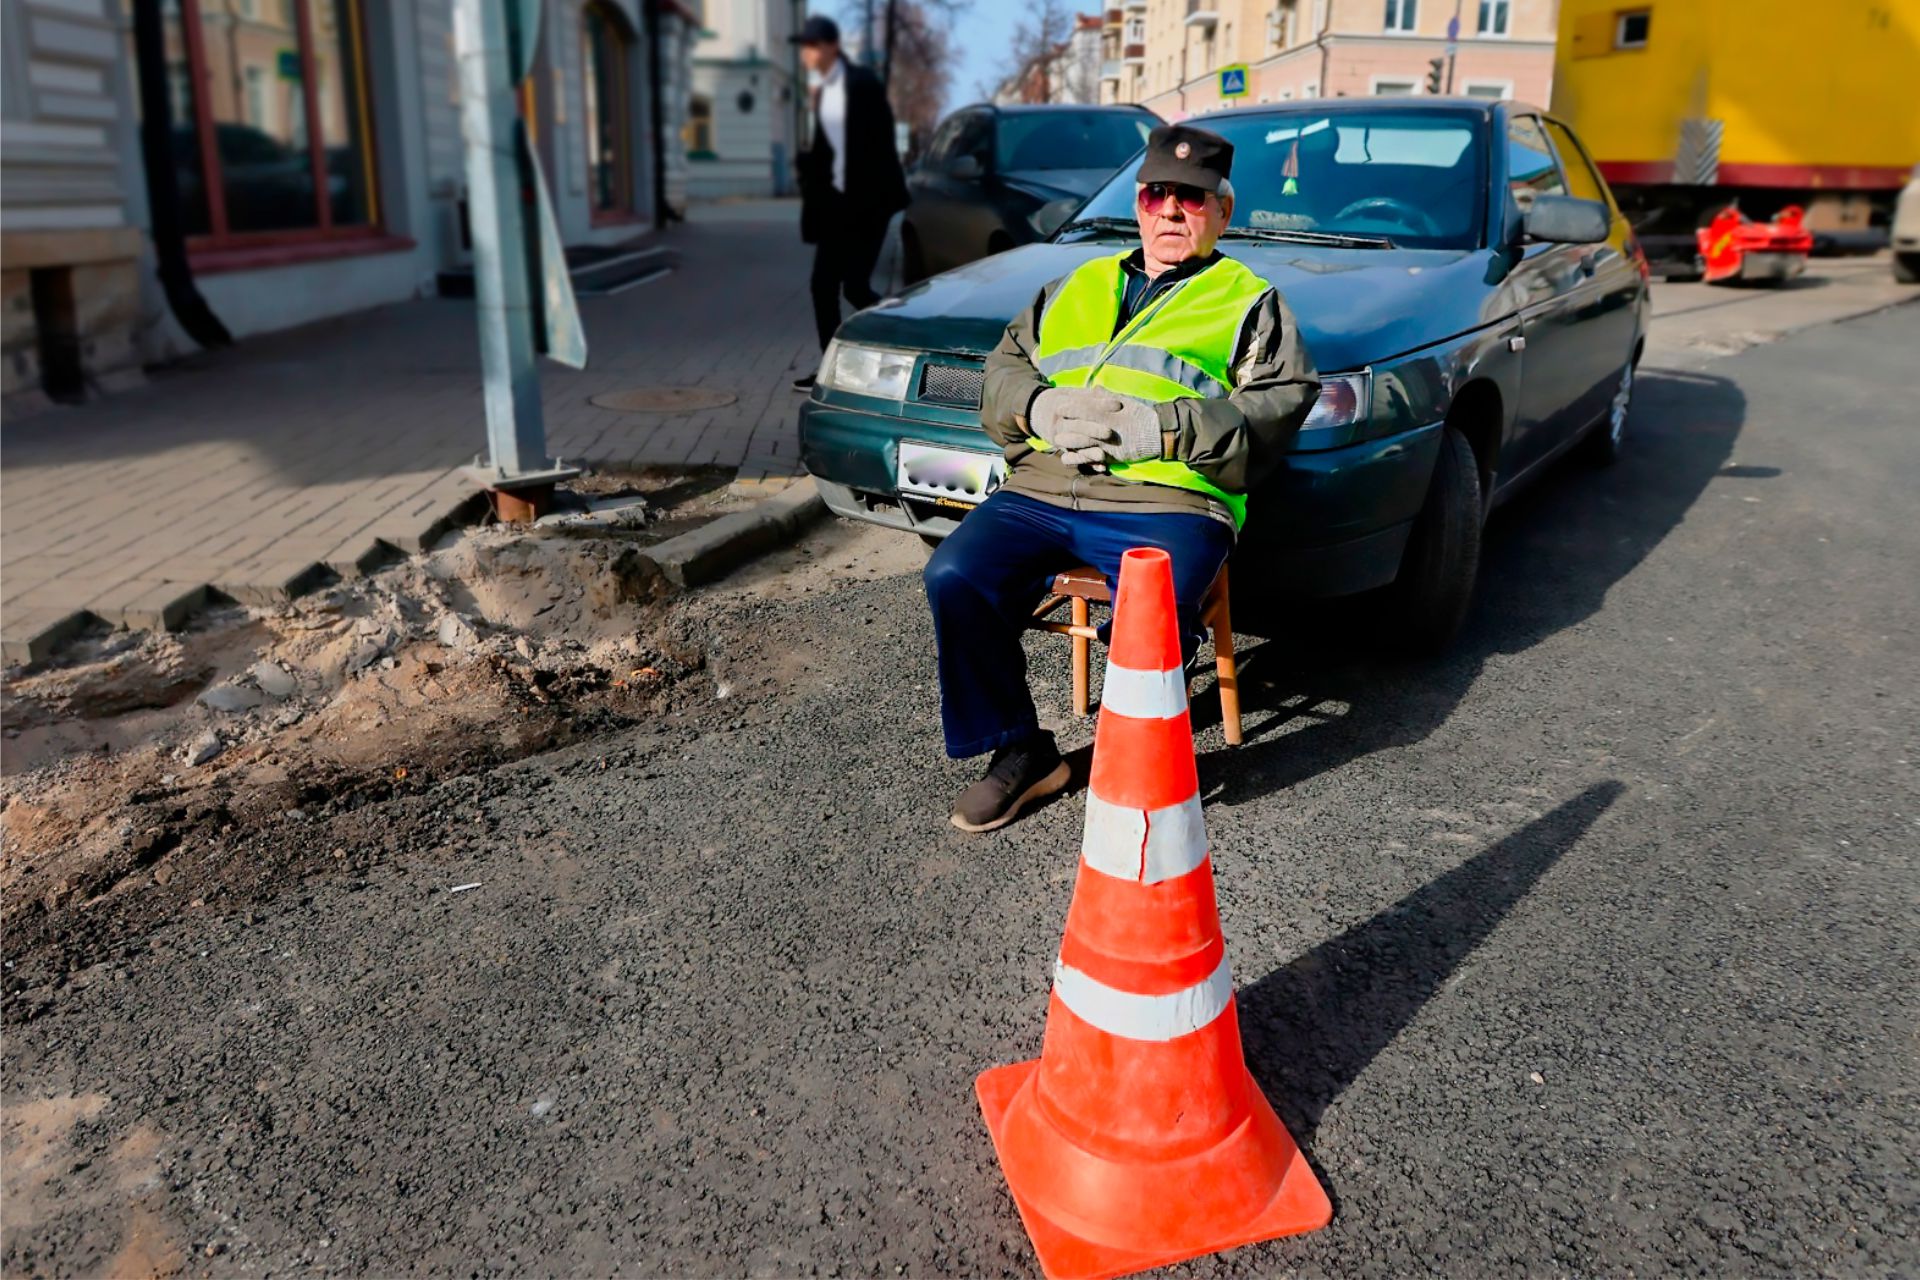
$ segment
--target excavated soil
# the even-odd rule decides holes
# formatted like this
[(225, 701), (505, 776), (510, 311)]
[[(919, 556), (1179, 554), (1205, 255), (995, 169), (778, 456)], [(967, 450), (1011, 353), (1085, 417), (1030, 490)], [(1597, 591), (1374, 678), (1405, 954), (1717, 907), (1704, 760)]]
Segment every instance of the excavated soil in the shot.
[(606, 509), (530, 531), (496, 526), (468, 532), (388, 570), (271, 609), (219, 608), (176, 634), (100, 632), (80, 638), (52, 665), (9, 672), (0, 692), (0, 930), (4, 930), (4, 1017), (30, 1019), (49, 991), (108, 957), (137, 951), (156, 923), (185, 911), (241, 912), (316, 875), (348, 876), (391, 854), (429, 852), (492, 835), (487, 829), (454, 828), (438, 806), (418, 799), (434, 786), (658, 716), (686, 697), (711, 697), (704, 641), (635, 549), (693, 526), (725, 509), (709, 476), (652, 476), (645, 505), (632, 502), (635, 486), (589, 477), (582, 496)]

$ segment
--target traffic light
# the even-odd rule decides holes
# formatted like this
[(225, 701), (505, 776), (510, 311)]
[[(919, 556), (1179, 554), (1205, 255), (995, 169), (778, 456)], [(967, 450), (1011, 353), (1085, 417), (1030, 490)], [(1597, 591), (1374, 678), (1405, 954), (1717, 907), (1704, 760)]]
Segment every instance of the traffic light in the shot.
[(1429, 60), (1429, 70), (1425, 81), (1426, 92), (1431, 95), (1436, 95), (1441, 92), (1444, 79), (1445, 57), (1437, 56)]

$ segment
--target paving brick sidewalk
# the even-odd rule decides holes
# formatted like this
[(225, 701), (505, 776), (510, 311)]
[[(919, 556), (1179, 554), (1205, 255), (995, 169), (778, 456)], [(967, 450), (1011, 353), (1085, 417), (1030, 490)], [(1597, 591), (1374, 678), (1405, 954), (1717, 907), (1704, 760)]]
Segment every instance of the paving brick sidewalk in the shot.
[[(195, 358), (156, 375), (145, 389), (8, 423), (0, 469), (0, 632), (8, 662), (40, 657), (88, 616), (130, 628), (175, 625), (213, 591), (251, 603), (280, 598), (332, 573), (351, 575), (395, 550), (411, 551), (437, 536), (473, 494), (455, 470), (484, 448), (476, 333), (471, 303), (433, 298), (365, 313)], [(770, 202), (697, 208), (691, 221), (659, 239), (681, 256), (673, 274), (614, 296), (580, 300), (592, 360), (584, 373), (542, 364), (549, 445), (560, 457), (599, 465), (720, 464), (757, 477), (797, 472), (793, 377), (818, 359), (806, 291), (808, 251), (797, 239), (797, 205)], [(600, 393), (648, 385), (702, 386), (738, 396), (725, 408), (680, 415), (620, 414), (589, 403)]]

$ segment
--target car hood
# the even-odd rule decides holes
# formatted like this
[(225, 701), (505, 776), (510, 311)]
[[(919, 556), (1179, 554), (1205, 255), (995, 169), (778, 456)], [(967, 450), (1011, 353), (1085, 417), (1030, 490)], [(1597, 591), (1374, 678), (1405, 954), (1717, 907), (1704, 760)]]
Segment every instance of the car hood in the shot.
[[(1495, 287), (1504, 273), (1495, 254), (1485, 251), (1340, 249), (1230, 241), (1225, 251), (1277, 286), (1295, 316), (1316, 366), (1322, 373), (1357, 369), (1479, 327), (1497, 318), (1505, 292)], [(992, 256), (935, 277), (848, 320), (839, 333), (843, 339), (886, 346), (980, 356), (996, 346), (1010, 318), (1035, 300), (1043, 286), (1092, 258), (1119, 251), (1118, 241), (1072, 244), (1035, 244)]]
[(1112, 176), (1113, 170), (1108, 169), (1017, 170), (1003, 171), (1000, 175), (1002, 181), (1045, 202), (1071, 197), (1084, 199), (1089, 196)]

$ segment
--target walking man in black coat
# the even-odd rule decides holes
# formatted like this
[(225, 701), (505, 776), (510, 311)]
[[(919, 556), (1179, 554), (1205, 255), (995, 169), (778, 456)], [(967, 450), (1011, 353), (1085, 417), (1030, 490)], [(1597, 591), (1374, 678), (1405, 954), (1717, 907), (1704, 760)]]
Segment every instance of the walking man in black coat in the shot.
[[(803, 240), (817, 247), (810, 283), (818, 335), (823, 349), (841, 323), (840, 294), (859, 310), (880, 301), (870, 280), (892, 216), (908, 204), (908, 194), (896, 147), (894, 119), (883, 84), (874, 73), (847, 60), (841, 52), (839, 27), (829, 18), (812, 15), (793, 39), (801, 47), (801, 59), (813, 77), (814, 130), (811, 144), (799, 161)], [(795, 381), (796, 390), (809, 391), (816, 379), (810, 374)]]

